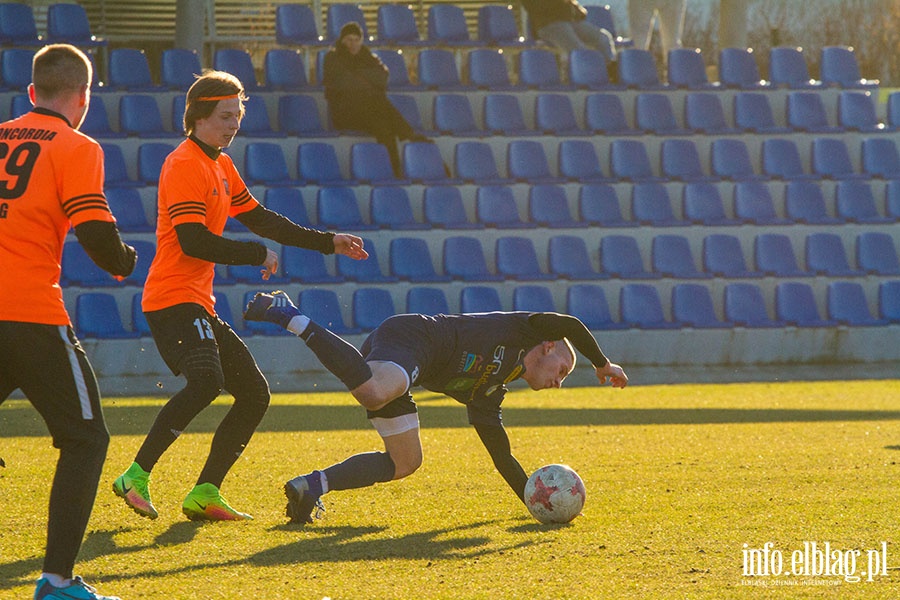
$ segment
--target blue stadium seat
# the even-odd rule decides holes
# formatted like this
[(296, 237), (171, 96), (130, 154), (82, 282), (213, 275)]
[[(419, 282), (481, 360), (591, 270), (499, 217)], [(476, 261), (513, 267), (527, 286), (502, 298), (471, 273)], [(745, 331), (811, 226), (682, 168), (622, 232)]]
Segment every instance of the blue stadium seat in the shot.
[(20, 47), (31, 47), (38, 48), (45, 45), (38, 33), (32, 7), (30, 5), (16, 2), (2, 2), (0, 6), (0, 43), (5, 47), (13, 46)]
[(399, 280), (392, 275), (385, 275), (381, 267), (376, 245), (370, 240), (364, 238), (364, 245), (369, 255), (366, 260), (355, 260), (340, 254), (336, 256), (336, 269), (337, 275), (351, 281), (362, 283), (392, 283)]
[(326, 10), (325, 37), (326, 41), (333, 42), (339, 38), (341, 28), (348, 22), (356, 22), (362, 28), (363, 34), (363, 42), (366, 43), (370, 38), (368, 31), (364, 14), (360, 5), (352, 3), (331, 3)]
[(601, 238), (599, 252), (602, 272), (616, 278), (625, 279), (658, 279), (661, 275), (647, 270), (644, 265), (644, 261), (636, 239), (632, 236), (618, 235), (605, 235)]
[(440, 93), (434, 96), (432, 114), (435, 129), (443, 135), (470, 137), (483, 137), (486, 133), (477, 126), (468, 95), (455, 93), (451, 94)]
[(569, 89), (568, 85), (563, 85), (562, 76), (556, 56), (551, 50), (540, 48), (526, 48), (518, 54), (518, 82), (530, 89), (541, 90)]
[(133, 272), (124, 279), (123, 283), (126, 285), (134, 285), (143, 286), (149, 272), (150, 267), (156, 252), (156, 246), (154, 242), (145, 240), (125, 240), (135, 249), (137, 256), (137, 260)]
[(454, 148), (454, 169), (456, 176), (466, 183), (472, 183), (480, 185), (513, 183), (508, 179), (500, 176), (494, 156), (493, 150), (488, 143), (480, 141), (463, 141), (456, 144)]
[(568, 228), (587, 227), (587, 223), (583, 223), (573, 219), (569, 206), (566, 191), (562, 186), (555, 184), (538, 184), (529, 187), (528, 194), (528, 209), (529, 221), (541, 227), (556, 228)]
[(695, 224), (712, 225), (739, 225), (741, 220), (729, 218), (726, 214), (719, 186), (714, 183), (700, 181), (698, 182), (688, 182), (682, 189), (682, 210), (685, 220)]
[(298, 4), (280, 4), (276, 6), (275, 19), (275, 36), (277, 44), (289, 46), (315, 46), (322, 45), (327, 43), (319, 33), (312, 7), (308, 5)]
[(802, 47), (793, 47), (780, 46), (770, 48), (769, 55), (769, 77), (773, 85), (781, 87), (787, 87), (795, 89), (822, 88), (822, 81), (811, 79)]
[(115, 217), (117, 226), (120, 231), (126, 233), (151, 232), (155, 230), (155, 225), (148, 220), (140, 194), (136, 188), (130, 187), (110, 187), (105, 190), (106, 199), (111, 211)]
[(244, 106), (245, 112), (241, 124), (239, 134), (244, 137), (260, 138), (261, 137), (284, 137), (285, 133), (279, 129), (273, 127), (268, 112), (265, 100), (261, 95), (252, 95), (245, 101)]
[(493, 4), (486, 4), (479, 7), (477, 19), (478, 33), (478, 40), (485, 44), (493, 46), (522, 46), (526, 44), (524, 37), (520, 35), (515, 15), (511, 5)]
[(715, 176), (734, 181), (757, 180), (764, 178), (755, 172), (746, 144), (743, 139), (729, 138), (718, 138), (713, 140), (710, 147), (711, 171)]
[(33, 107), (27, 93), (13, 95), (10, 101), (10, 119), (14, 119), (31, 111)]
[(336, 231), (349, 230), (366, 230), (375, 229), (376, 226), (364, 221), (354, 187), (341, 185), (337, 186), (320, 187), (317, 192), (316, 206), (317, 210), (317, 222), (320, 227)]
[(376, 38), (378, 43), (394, 46), (419, 46), (424, 43), (419, 33), (415, 14), (410, 6), (399, 4), (385, 4), (378, 6), (376, 13)]
[(609, 146), (610, 171), (614, 178), (637, 182), (658, 182), (663, 180), (654, 174), (646, 147), (642, 141), (626, 139), (613, 139)]
[(848, 149), (843, 138), (817, 138), (812, 141), (811, 157), (812, 171), (821, 178), (830, 179), (867, 179), (866, 174), (855, 171)]
[(703, 270), (715, 277), (720, 277), (728, 279), (735, 278), (741, 278), (762, 277), (762, 273), (749, 270), (746, 263), (740, 241), (737, 236), (725, 234), (711, 234), (704, 237), (702, 249)]
[(346, 178), (342, 172), (335, 147), (331, 144), (326, 142), (304, 142), (299, 145), (297, 152), (297, 170), (299, 179), (318, 185), (350, 185), (356, 182)]
[(131, 313), (132, 329), (141, 337), (151, 337), (152, 335), (147, 321), (141, 306), (142, 296), (142, 292), (137, 292), (132, 296), (131, 309)]
[(837, 325), (835, 321), (821, 318), (811, 286), (805, 283), (795, 282), (778, 282), (775, 289), (775, 301), (776, 317), (789, 325), (800, 327), (825, 327)]
[(233, 74), (241, 81), (246, 91), (256, 91), (264, 88), (262, 87), (257, 80), (254, 68), (250, 54), (247, 50), (236, 48), (221, 48), (216, 50), (213, 56), (213, 68)]
[(597, 272), (592, 265), (584, 239), (573, 235), (554, 235), (548, 241), (548, 258), (549, 272), (561, 279), (574, 280), (593, 280), (606, 278), (605, 274)]
[(826, 232), (812, 232), (805, 239), (805, 254), (807, 269), (815, 274), (831, 277), (848, 277), (865, 275), (862, 271), (850, 267), (846, 252), (841, 238), (838, 234)]
[(726, 328), (731, 326), (717, 317), (709, 289), (705, 285), (690, 283), (680, 283), (673, 286), (671, 293), (671, 301), (673, 320), (682, 326), (701, 329)]
[(425, 240), (420, 238), (396, 237), (391, 239), (389, 247), (390, 274), (400, 279), (410, 281), (414, 283), (428, 283), (447, 282), (451, 280), (450, 276), (440, 275), (435, 270), (431, 253)]
[(174, 151), (175, 146), (171, 144), (163, 142), (144, 142), (139, 145), (137, 154), (138, 170), (138, 180), (146, 185), (154, 186), (158, 184), (162, 167), (166, 158)]
[(650, 284), (636, 283), (626, 283), (620, 290), (620, 304), (621, 320), (632, 328), (647, 329), (674, 329), (679, 328), (680, 324), (667, 320), (664, 314), (659, 294), (656, 288)]
[(774, 179), (797, 180), (805, 179), (810, 180), (816, 178), (812, 174), (805, 172), (796, 143), (793, 139), (770, 137), (763, 140), (761, 148), (762, 171), (764, 175)]
[(161, 114), (155, 95), (147, 94), (124, 94), (119, 101), (119, 117), (120, 131), (130, 136), (136, 136), (140, 138), (151, 138), (172, 137), (174, 133), (166, 131), (163, 125)]
[(492, 91), (508, 90), (515, 89), (511, 81), (505, 55), (499, 50), (495, 48), (476, 48), (469, 51), (466, 56), (468, 83), (477, 88)]
[(844, 180), (837, 183), (835, 194), (836, 213), (839, 218), (852, 223), (869, 224), (893, 223), (895, 219), (881, 214), (877, 208), (871, 184), (867, 181), (853, 180)]
[(878, 315), (893, 324), (900, 323), (900, 281), (884, 281), (879, 284), (878, 293)]
[(373, 224), (384, 229), (397, 230), (419, 230), (430, 229), (430, 225), (417, 221), (413, 212), (411, 203), (406, 187), (400, 186), (373, 186), (370, 191), (369, 213)]
[(469, 220), (463, 203), (459, 186), (442, 185), (440, 186), (427, 186), (423, 194), (423, 209), (426, 223), (430, 223), (432, 227), (448, 229), (473, 229), (484, 228), (483, 224), (473, 222)]
[(766, 328), (783, 327), (785, 323), (770, 319), (761, 289), (757, 284), (749, 283), (730, 283), (725, 286), (724, 297), (724, 308), (725, 320), (737, 326), (751, 328)]
[(827, 316), (829, 320), (834, 321), (842, 325), (853, 326), (883, 326), (890, 323), (887, 319), (873, 317), (869, 307), (865, 292), (861, 284), (854, 282), (847, 282), (837, 281), (828, 283), (827, 294)]
[(628, 135), (643, 135), (642, 131), (631, 126), (627, 119), (622, 101), (619, 95), (607, 93), (591, 93), (584, 99), (584, 120), (586, 128), (596, 134), (606, 134), (619, 136)]
[(534, 139), (521, 140), (513, 139), (507, 143), (507, 173), (510, 178), (523, 183), (562, 183), (563, 179), (551, 173), (547, 157), (542, 143)]
[(892, 179), (885, 184), (885, 208), (886, 216), (896, 220), (894, 221), (900, 220), (900, 179)]
[(645, 90), (662, 89), (667, 87), (660, 82), (654, 57), (648, 50), (633, 48), (624, 48), (617, 55), (619, 82), (627, 87)]
[(108, 52), (108, 85), (110, 89), (118, 91), (141, 92), (155, 92), (165, 90), (163, 86), (158, 85), (153, 81), (148, 60), (143, 50), (131, 48), (114, 48)]
[(291, 186), (300, 185), (300, 181), (290, 176), (282, 147), (278, 143), (256, 141), (246, 144), (244, 151), (245, 168), (244, 172), (247, 185), (284, 186)]
[(729, 126), (726, 120), (723, 106), (719, 94), (708, 92), (691, 92), (685, 95), (684, 104), (684, 124), (690, 130), (710, 135), (734, 134), (739, 133), (740, 129)]
[(463, 9), (455, 4), (433, 4), (428, 7), (427, 20), (427, 40), (435, 45), (456, 46), (474, 46), (479, 44), (471, 38)]
[(214, 308), (216, 315), (220, 317), (223, 321), (230, 325), (234, 331), (242, 335), (246, 334), (248, 330), (239, 327), (235, 319), (229, 303), (228, 296), (222, 293), (216, 294)]
[(280, 131), (287, 135), (302, 137), (325, 137), (338, 135), (336, 131), (325, 129), (315, 98), (311, 95), (297, 94), (287, 94), (279, 97), (278, 102), (278, 122)]
[(496, 272), (505, 278), (520, 281), (544, 280), (553, 279), (556, 277), (541, 270), (534, 245), (531, 239), (523, 236), (505, 236), (497, 238), (495, 246)]
[(372, 331), (388, 318), (397, 314), (392, 297), (389, 291), (381, 288), (363, 288), (353, 291), (352, 312), (353, 322), (355, 326), (365, 332)]
[(116, 280), (110, 275), (95, 264), (89, 257), (79, 242), (70, 241), (65, 243), (61, 263), (61, 285), (84, 287), (108, 287), (117, 285)]
[(670, 179), (688, 182), (713, 181), (717, 180), (704, 172), (696, 145), (692, 139), (673, 138), (663, 140), (660, 149), (660, 166), (662, 174)]
[(876, 112), (876, 102), (870, 91), (862, 91), (842, 90), (838, 97), (838, 123), (840, 128), (864, 132), (880, 132), (885, 130), (885, 125), (881, 123)]
[(458, 182), (449, 175), (438, 146), (430, 142), (407, 142), (403, 147), (403, 163), (405, 176), (413, 182), (431, 185)]
[(566, 294), (566, 313), (576, 317), (590, 330), (616, 330), (627, 329), (629, 325), (618, 322), (613, 319), (605, 293), (600, 285), (587, 283), (569, 285)]
[(610, 81), (608, 63), (601, 51), (590, 48), (575, 48), (569, 52), (568, 69), (568, 78), (570, 85), (579, 89), (594, 90), (606, 90), (618, 89), (622, 87)]
[(653, 182), (639, 182), (632, 185), (631, 208), (632, 219), (643, 225), (658, 227), (679, 226), (687, 224), (675, 216), (668, 190), (664, 184)]
[(829, 121), (821, 94), (809, 91), (792, 91), (787, 95), (786, 108), (787, 122), (788, 126), (796, 130), (812, 133), (840, 133), (843, 128), (832, 125)]
[(728, 88), (745, 89), (743, 90), (766, 89), (772, 85), (767, 81), (762, 79), (757, 61), (752, 48), (722, 48), (719, 55), (719, 79), (722, 85)]
[(785, 211), (787, 218), (794, 222), (821, 225), (843, 224), (844, 220), (829, 215), (827, 211), (824, 197), (820, 183), (815, 181), (789, 181), (785, 188)]
[(297, 305), (301, 312), (306, 315), (313, 321), (339, 335), (360, 333), (362, 329), (346, 325), (342, 315), (340, 302), (335, 291), (324, 289), (309, 288), (301, 291)]
[(478, 238), (469, 236), (451, 236), (444, 239), (443, 244), (442, 256), (443, 272), (455, 280), (470, 281), (502, 281), (504, 277), (491, 273), (488, 268), (481, 242)]
[[(281, 254), (281, 271), (284, 277), (291, 281), (312, 284), (339, 283), (344, 281), (344, 277), (332, 275), (326, 263), (325, 256), (318, 251), (291, 246), (283, 246)], [(333, 258), (328, 261), (333, 264)]]
[(428, 90), (440, 90), (445, 91), (463, 89), (467, 88), (462, 83), (454, 55), (450, 50), (441, 48), (427, 48), (419, 51), (417, 64), (418, 83)]
[(174, 90), (186, 91), (202, 72), (199, 56), (195, 50), (180, 48), (167, 48), (162, 51), (160, 62), (160, 79), (163, 85)]
[(705, 62), (700, 49), (680, 47), (669, 49), (666, 63), (667, 69), (667, 78), (669, 85), (677, 88), (697, 90), (708, 89), (715, 89), (719, 87), (718, 82), (710, 82), (707, 75)]
[(843, 88), (854, 88), (877, 89), (880, 82), (876, 79), (866, 79), (861, 76), (859, 65), (852, 47), (838, 46), (823, 46), (820, 52), (820, 68), (822, 83), (826, 85), (834, 85)]
[(558, 171), (559, 175), (568, 181), (581, 183), (598, 182), (611, 182), (612, 180), (603, 172), (596, 149), (592, 141), (580, 139), (565, 139), (560, 141), (557, 154)]
[(894, 128), (900, 127), (900, 91), (895, 91), (888, 94), (887, 101), (887, 123), (889, 127)]
[(383, 63), (388, 69), (389, 75), (387, 85), (388, 89), (393, 91), (404, 90), (419, 90), (420, 86), (412, 82), (410, 78), (409, 71), (404, 55), (399, 49), (383, 48), (377, 48), (372, 51)]
[(183, 119), (186, 107), (186, 96), (183, 94), (177, 94), (172, 97), (171, 110), (171, 126), (174, 133), (179, 136), (184, 134), (184, 124)]
[[(104, 99), (98, 95), (94, 95), (91, 100), (86, 116), (79, 130), (84, 133), (96, 138), (122, 138), (126, 137), (126, 133), (113, 130), (111, 126)], [(4, 57), (9, 50), (5, 50), (3, 54)]]
[(569, 96), (561, 93), (539, 93), (535, 99), (534, 112), (534, 120), (536, 129), (546, 135), (554, 135), (565, 137), (587, 135), (591, 132), (581, 127), (576, 120), (573, 104)]
[(126, 164), (123, 152), (121, 148), (118, 144), (106, 143), (100, 143), (104, 153), (104, 185), (106, 189), (113, 187), (141, 187), (144, 183), (130, 177)]
[(612, 37), (617, 48), (632, 47), (633, 43), (632, 39), (619, 36), (611, 10), (609, 5), (593, 4), (584, 6), (586, 13), (586, 20), (596, 26), (609, 32)]
[(25, 48), (4, 48), (0, 54), (0, 74), (2, 74), (2, 82), (4, 87), (24, 93), (31, 82), (31, 72), (33, 60), (36, 50)]
[(140, 336), (139, 332), (126, 330), (121, 319), (115, 297), (111, 294), (98, 292), (81, 292), (76, 299), (74, 326), (78, 336), (84, 338), (118, 339), (135, 338)]
[(264, 58), (264, 66), (265, 84), (267, 88), (276, 91), (293, 92), (309, 88), (309, 84), (304, 56), (300, 51), (286, 48), (274, 48), (266, 51)]
[(863, 173), (873, 177), (887, 179), (900, 179), (900, 154), (893, 139), (886, 137), (871, 137), (863, 140), (861, 144), (861, 156)]
[(484, 130), (488, 133), (507, 136), (522, 135), (533, 133), (528, 127), (525, 122), (518, 96), (513, 94), (489, 94), (484, 96), (483, 105)]
[(870, 275), (893, 276), (900, 275), (900, 263), (892, 236), (886, 233), (874, 231), (864, 231), (857, 236), (856, 245), (856, 255), (858, 267)]
[(513, 289), (512, 308), (513, 311), (537, 312), (557, 312), (550, 289), (545, 286), (539, 285), (520, 285)]
[(431, 316), (439, 314), (449, 314), (450, 311), (444, 290), (440, 288), (434, 288), (418, 286), (413, 286), (407, 291), (406, 302), (406, 309), (408, 313), (422, 314)]
[(270, 210), (282, 215), (294, 222), (300, 225), (307, 226), (311, 224), (301, 190), (294, 187), (273, 187), (266, 189), (264, 194), (263, 205)]
[(768, 276), (779, 277), (805, 277), (813, 274), (799, 268), (790, 238), (784, 234), (763, 233), (756, 236), (754, 243), (754, 256), (757, 271), (761, 272)]
[(612, 185), (604, 183), (589, 183), (581, 186), (579, 190), (578, 205), (579, 220), (593, 226), (612, 227), (636, 227), (637, 223), (625, 220), (622, 215), (619, 201), (615, 189)]
[(498, 291), (493, 287), (475, 285), (463, 287), (460, 293), (460, 313), (475, 313), (494, 312), (503, 310)]
[(535, 224), (523, 220), (520, 213), (511, 187), (503, 185), (485, 185), (477, 187), (475, 209), (477, 222), (489, 227), (498, 228), (534, 228)]
[(658, 92), (644, 92), (635, 95), (635, 123), (637, 128), (649, 134), (662, 135), (690, 135), (691, 131), (680, 126), (677, 122), (669, 95)]
[(740, 181), (735, 184), (733, 192), (734, 196), (734, 213), (736, 218), (744, 223), (759, 225), (792, 225), (792, 220), (778, 216), (769, 186), (766, 182), (756, 181)]
[(395, 176), (387, 148), (378, 142), (358, 142), (351, 145), (350, 158), (350, 168), (352, 178), (362, 183), (373, 185), (404, 183)]
[(776, 124), (768, 95), (763, 93), (742, 91), (734, 95), (733, 102), (733, 117), (736, 128), (749, 132), (769, 134), (779, 134), (792, 132), (790, 128)]
[(681, 279), (698, 279), (709, 278), (710, 274), (701, 271), (697, 269), (688, 239), (684, 235), (661, 234), (653, 237), (651, 245), (651, 263), (653, 271), (659, 273), (664, 277), (671, 277)]
[(68, 43), (80, 48), (99, 48), (108, 46), (106, 40), (95, 36), (92, 32), (85, 8), (78, 4), (55, 3), (47, 6), (46, 23), (47, 28), (46, 43)]

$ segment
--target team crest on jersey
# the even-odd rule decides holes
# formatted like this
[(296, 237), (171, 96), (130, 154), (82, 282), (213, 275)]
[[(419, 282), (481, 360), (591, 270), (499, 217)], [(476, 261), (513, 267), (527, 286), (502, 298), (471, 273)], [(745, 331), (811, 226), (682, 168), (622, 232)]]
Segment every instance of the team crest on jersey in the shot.
[(226, 195), (230, 195), (230, 189), (228, 180), (223, 178), (222, 180)]
[(480, 355), (471, 353), (467, 353), (465, 357), (463, 358), (461, 371), (466, 373), (479, 370), (483, 361), (483, 357)]

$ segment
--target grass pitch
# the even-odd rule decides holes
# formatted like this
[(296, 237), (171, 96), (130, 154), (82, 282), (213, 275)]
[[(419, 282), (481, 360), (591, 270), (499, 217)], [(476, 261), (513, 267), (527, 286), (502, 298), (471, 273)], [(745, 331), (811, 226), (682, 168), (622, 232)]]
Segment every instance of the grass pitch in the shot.
[[(181, 516), (180, 505), (202, 466), (214, 430), (230, 403), (220, 400), (201, 414), (155, 468), (150, 487), (161, 517), (155, 522), (139, 518), (111, 493), (111, 482), (130, 462), (164, 399), (105, 399), (105, 413), (113, 438), (98, 497), (76, 570), (104, 593), (131, 599), (231, 599), (586, 598), (900, 598), (900, 526), (897, 516), (897, 483), (900, 478), (900, 381), (852, 382), (645, 386), (620, 390), (587, 388), (511, 393), (504, 404), (504, 417), (516, 455), (528, 471), (551, 462), (568, 463), (580, 473), (589, 491), (584, 514), (567, 526), (545, 526), (533, 521), (496, 472), (459, 404), (436, 395), (418, 394), (426, 461), (420, 471), (404, 481), (326, 495), (327, 518), (308, 528), (286, 525), (281, 485), (289, 477), (339, 461), (351, 453), (381, 449), (378, 437), (347, 393), (276, 395), (254, 439), (225, 482), (222, 492), (233, 506), (256, 516), (252, 522), (195, 524)], [(26, 401), (14, 400), (0, 406), (0, 454), (8, 465), (0, 471), (0, 598), (29, 598), (42, 565), (47, 497), (56, 456), (42, 421)]]

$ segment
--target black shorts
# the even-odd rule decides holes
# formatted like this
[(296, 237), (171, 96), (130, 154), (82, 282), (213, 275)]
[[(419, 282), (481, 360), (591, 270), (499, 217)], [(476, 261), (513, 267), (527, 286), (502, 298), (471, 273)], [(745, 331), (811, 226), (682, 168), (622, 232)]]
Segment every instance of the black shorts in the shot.
[(100, 394), (95, 375), (84, 351), (70, 326), (0, 321), (0, 404), (16, 389), (20, 389), (42, 416), (57, 446), (63, 439), (84, 439), (93, 436), (108, 436), (100, 402)]
[(220, 353), (238, 344), (246, 352), (246, 347), (231, 327), (217, 316), (211, 315), (199, 304), (185, 303), (163, 309), (145, 313), (146, 319), (160, 355), (175, 376), (181, 373), (179, 366), (185, 355), (199, 347), (208, 346)]

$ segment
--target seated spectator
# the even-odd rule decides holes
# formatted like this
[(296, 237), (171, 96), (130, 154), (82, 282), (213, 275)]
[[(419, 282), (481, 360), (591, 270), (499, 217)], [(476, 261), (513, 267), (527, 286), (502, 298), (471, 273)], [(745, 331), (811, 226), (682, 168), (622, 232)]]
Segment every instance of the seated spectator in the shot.
[(333, 126), (338, 129), (363, 131), (374, 136), (377, 141), (387, 147), (395, 174), (399, 177), (402, 173), (397, 140), (430, 141), (426, 137), (416, 132), (389, 100), (386, 95), (388, 76), (388, 70), (377, 56), (373, 55), (368, 47), (363, 44), (362, 29), (356, 22), (348, 22), (342, 28), (334, 48), (325, 55), (323, 70), (323, 80), (326, 98)]

